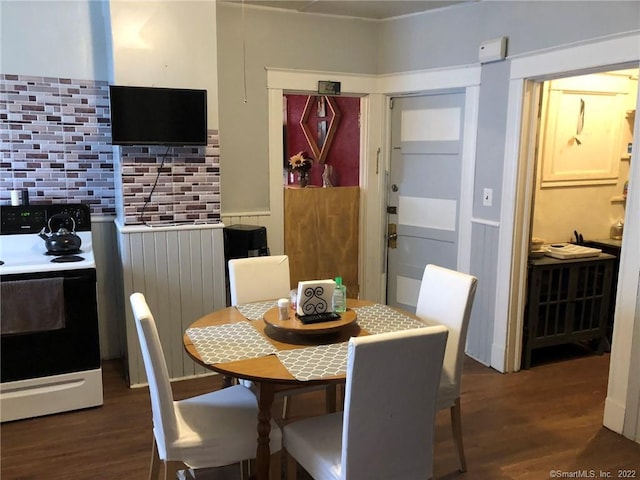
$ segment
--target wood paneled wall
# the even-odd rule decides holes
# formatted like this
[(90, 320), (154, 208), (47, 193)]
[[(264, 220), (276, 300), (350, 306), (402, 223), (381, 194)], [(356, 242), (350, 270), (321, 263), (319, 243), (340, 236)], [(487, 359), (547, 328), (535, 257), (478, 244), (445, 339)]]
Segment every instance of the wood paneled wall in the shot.
[(92, 237), (93, 251), (96, 265), (97, 283), (98, 312), (101, 356), (102, 360), (120, 358), (123, 352), (121, 334), (124, 315), (124, 307), (120, 293), (121, 287), (121, 278), (118, 266), (118, 257), (116, 231), (113, 217), (105, 217), (92, 218)]
[(184, 351), (182, 336), (191, 323), (206, 314), (226, 306), (224, 264), (223, 229), (221, 225), (204, 225), (200, 228), (149, 228), (123, 227), (118, 233), (120, 257), (122, 263), (123, 295), (126, 317), (126, 342), (125, 363), (130, 385), (146, 384), (146, 377), (133, 317), (129, 302), (129, 295), (134, 292), (140, 292), (144, 294), (155, 319), (166, 359), (170, 377), (174, 379), (201, 375), (207, 373), (204, 368), (196, 365)]
[(472, 249), (471, 256), (471, 273), (479, 278), (478, 289), (476, 293), (467, 335), (466, 354), (486, 365), (491, 364), (494, 329), (497, 268), (497, 250), (491, 247), (498, 244), (499, 228), (481, 223), (474, 222), (472, 228), (473, 241), (471, 245)]
[(292, 288), (296, 286), (299, 281), (332, 278), (341, 276), (346, 287), (348, 297), (357, 298), (359, 293), (358, 265), (359, 223), (359, 187), (308, 188), (286, 188), (284, 192), (284, 236), (285, 252), (289, 257)]

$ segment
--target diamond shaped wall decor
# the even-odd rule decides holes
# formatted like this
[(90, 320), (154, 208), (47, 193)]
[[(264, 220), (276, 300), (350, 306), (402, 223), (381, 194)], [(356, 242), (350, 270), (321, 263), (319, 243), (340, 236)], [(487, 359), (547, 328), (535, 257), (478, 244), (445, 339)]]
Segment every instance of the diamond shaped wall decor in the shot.
[[(300, 124), (308, 144), (313, 154), (315, 160), (320, 164), (324, 164), (334, 136), (336, 132), (341, 118), (341, 114), (334, 100), (331, 96), (323, 96), (319, 97), (310, 95), (307, 99)], [(320, 104), (328, 106), (329, 115), (327, 116), (323, 108), (314, 107), (314, 103), (317, 99), (319, 105)], [(316, 114), (315, 117), (310, 117), (315, 109)], [(315, 136), (312, 132), (312, 128), (318, 133)], [(330, 125), (326, 129), (326, 121), (328, 120)], [(324, 135), (323, 139), (320, 137)]]

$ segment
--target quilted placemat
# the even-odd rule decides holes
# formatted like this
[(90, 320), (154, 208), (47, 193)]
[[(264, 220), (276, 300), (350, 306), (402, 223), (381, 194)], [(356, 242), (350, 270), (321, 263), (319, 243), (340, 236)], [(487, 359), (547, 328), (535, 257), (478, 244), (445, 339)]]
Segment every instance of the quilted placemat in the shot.
[(403, 314), (392, 308), (386, 305), (378, 304), (373, 305), (353, 308), (357, 316), (357, 322), (359, 326), (372, 334), (377, 334), (423, 327), (429, 326), (421, 321)]
[(338, 375), (346, 373), (347, 365), (347, 353), (348, 343), (345, 342), (336, 344), (323, 345), (292, 350), (282, 351), (277, 351), (277, 357), (285, 367), (297, 380), (304, 381)]
[(202, 360), (207, 364), (222, 363), (265, 356), (276, 353), (277, 349), (266, 339), (248, 322), (243, 321), (236, 323), (187, 329), (186, 333), (194, 345)]
[(270, 309), (276, 306), (278, 301), (270, 300), (266, 301), (256, 302), (238, 305), (236, 307), (241, 314), (246, 318), (250, 320), (259, 320), (263, 318), (265, 313)]

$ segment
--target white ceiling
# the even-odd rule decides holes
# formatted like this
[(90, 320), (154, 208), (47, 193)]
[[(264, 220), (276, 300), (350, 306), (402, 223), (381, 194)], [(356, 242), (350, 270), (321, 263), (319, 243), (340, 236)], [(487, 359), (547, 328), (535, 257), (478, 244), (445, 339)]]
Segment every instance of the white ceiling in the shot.
[(308, 13), (336, 15), (379, 20), (446, 7), (460, 3), (474, 2), (479, 0), (347, 0), (237, 0), (217, 0), (223, 2), (259, 6), (263, 7), (285, 9)]

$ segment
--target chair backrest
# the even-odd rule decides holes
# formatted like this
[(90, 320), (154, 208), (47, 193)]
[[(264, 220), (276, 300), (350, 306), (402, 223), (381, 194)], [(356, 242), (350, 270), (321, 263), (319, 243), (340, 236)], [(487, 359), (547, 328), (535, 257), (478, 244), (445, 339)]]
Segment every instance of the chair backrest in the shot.
[(433, 466), (433, 442), (437, 394), (448, 330), (443, 325), (409, 330), (351, 338), (348, 347), (347, 371), (342, 439), (341, 478), (352, 480), (379, 478), (424, 479), (431, 477)]
[(174, 406), (173, 397), (168, 371), (156, 325), (145, 298), (142, 293), (133, 293), (130, 297), (130, 301), (133, 312), (150, 392), (154, 430), (159, 452), (166, 452), (166, 445), (179, 437), (179, 429)]
[(290, 287), (289, 256), (283, 255), (263, 256), (228, 260), (231, 301), (232, 306), (250, 302), (289, 297)]
[(416, 310), (416, 315), (428, 322), (444, 325), (448, 328), (449, 334), (443, 367), (443, 375), (453, 388), (455, 396), (459, 396), (460, 384), (468, 326), (477, 284), (477, 277), (430, 264), (425, 268), (421, 284)]

